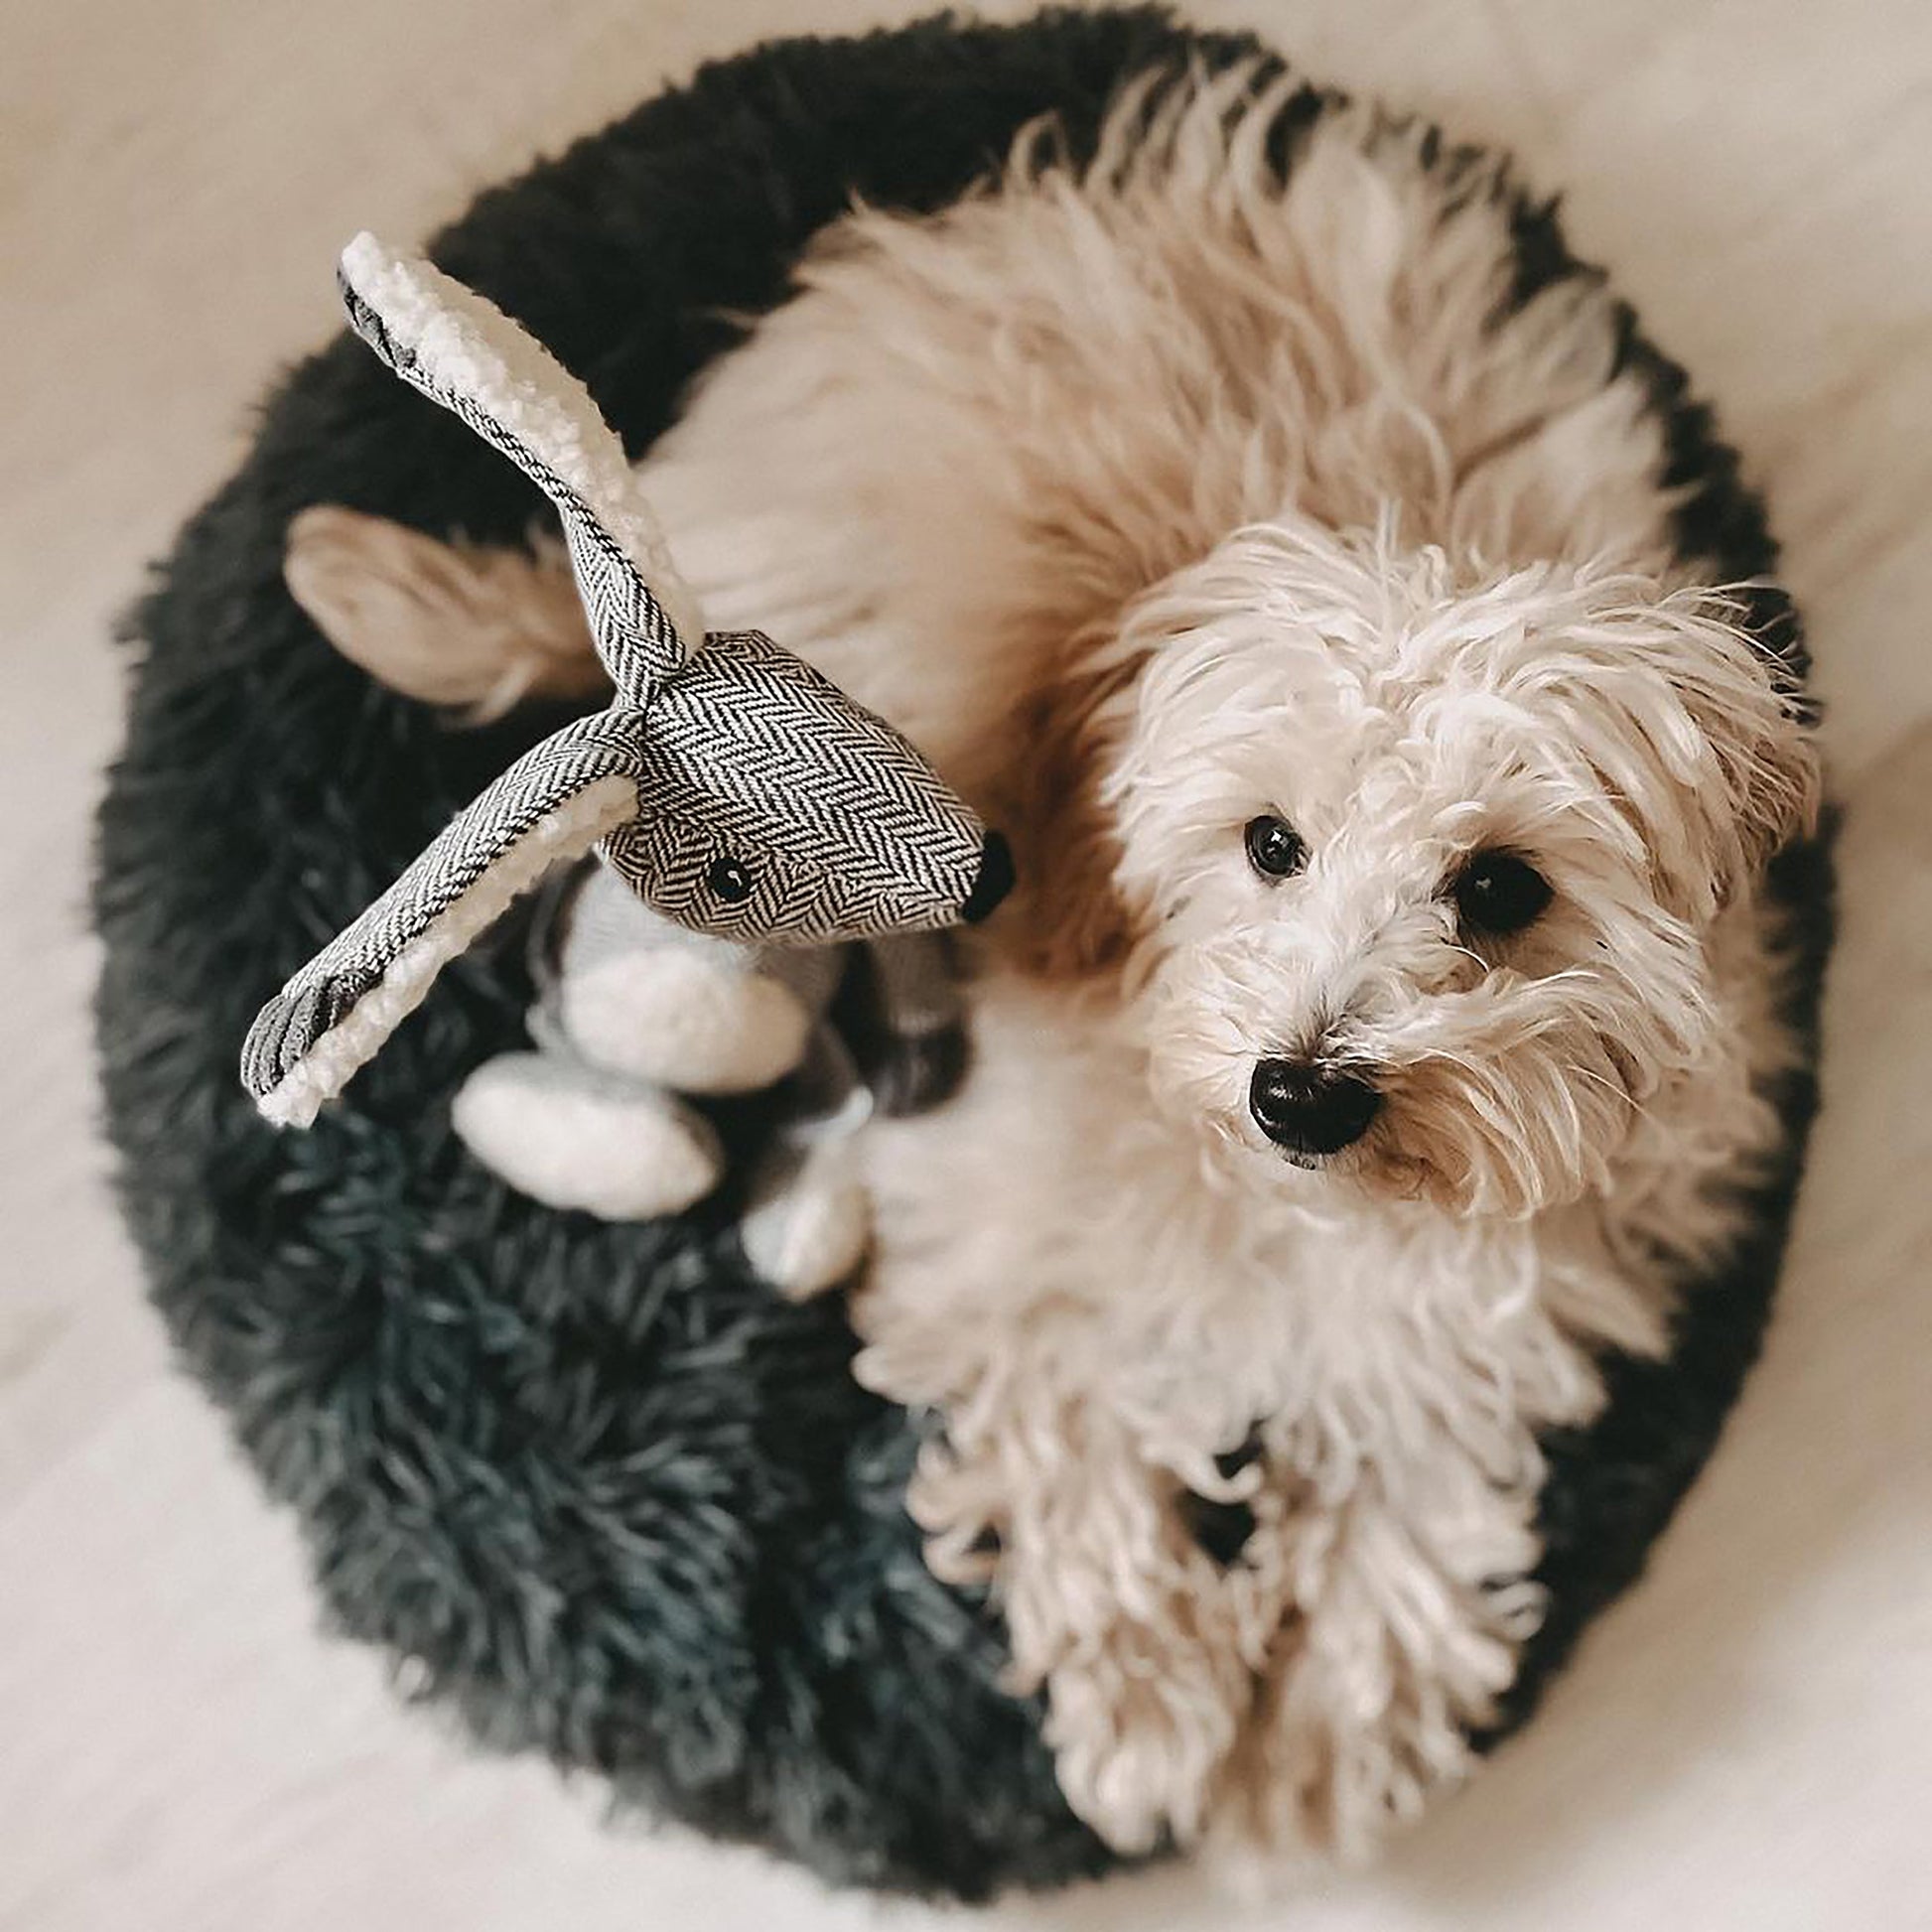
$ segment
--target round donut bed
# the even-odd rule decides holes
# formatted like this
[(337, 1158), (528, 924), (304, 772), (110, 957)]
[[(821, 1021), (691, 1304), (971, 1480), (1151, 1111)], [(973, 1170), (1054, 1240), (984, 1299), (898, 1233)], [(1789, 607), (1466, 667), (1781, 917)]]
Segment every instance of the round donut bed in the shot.
[[(454, 734), (333, 653), (290, 600), (280, 575), (285, 526), (301, 507), (328, 500), (485, 541), (516, 540), (537, 503), (514, 470), (344, 335), (281, 383), (241, 471), (191, 520), (128, 626), (137, 654), (126, 745), (101, 811), (95, 913), (107, 947), (97, 1014), (122, 1197), (164, 1320), (275, 1497), (297, 1511), (334, 1623), (400, 1659), (410, 1691), (457, 1708), (482, 1739), (603, 1775), (621, 1799), (724, 1837), (760, 1841), (835, 1881), (974, 1897), (1098, 1871), (1112, 1860), (1059, 1797), (1034, 1704), (1004, 1694), (998, 1617), (930, 1577), (901, 1502), (918, 1423), (856, 1387), (839, 1299), (789, 1307), (746, 1273), (725, 1199), (663, 1225), (610, 1225), (534, 1205), (481, 1170), (451, 1134), (448, 1098), (471, 1067), (519, 1041), (529, 990), (516, 921), (449, 971), (435, 997), (310, 1135), (264, 1127), (236, 1082), (236, 1051), (259, 1001), (392, 879), (455, 809), (555, 719)], [(663, 430), (689, 377), (734, 339), (722, 315), (769, 310), (805, 240), (852, 201), (931, 209), (979, 179), (1029, 119), (1054, 111), (1078, 150), (1123, 79), (1160, 61), (1222, 64), (1258, 51), (1246, 38), (1188, 33), (1157, 11), (1048, 15), (1011, 29), (937, 21), (853, 41), (787, 40), (716, 66), (480, 202), (432, 246), (441, 265), (493, 298), (582, 375), (634, 452)], [(1708, 1453), (1761, 1338), (1816, 1092), (1807, 1069), (1780, 1096), (1789, 1136), (1734, 1264), (1688, 1297), (1670, 1360), (1610, 1366), (1611, 1404), (1595, 1426), (1550, 1442), (1540, 1576), (1551, 1603), (1494, 1734), (1519, 1726), (1589, 1617), (1628, 1583)], [(1684, 380), (1626, 319), (1622, 348), (1667, 420), (1681, 545), (1741, 580), (1773, 565), (1761, 510)], [(1829, 867), (1818, 846), (1780, 857), (1772, 884), (1812, 941), (1788, 996), (1809, 1040), (1828, 931)], [(1578, 272), (1547, 205), (1514, 203), (1521, 297)], [(1754, 614), (1760, 635), (1803, 669), (1790, 607), (1767, 591)], [(1308, 88), (1283, 115), (1279, 165), (1335, 96)], [(761, 1127), (756, 1101), (725, 1109), (727, 1138), (749, 1147)]]

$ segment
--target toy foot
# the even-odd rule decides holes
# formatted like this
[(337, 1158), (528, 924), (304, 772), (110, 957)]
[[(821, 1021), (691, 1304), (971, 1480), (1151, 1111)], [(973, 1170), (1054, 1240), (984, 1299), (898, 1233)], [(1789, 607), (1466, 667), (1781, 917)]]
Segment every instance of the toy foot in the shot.
[(741, 1240), (754, 1270), (789, 1301), (805, 1301), (849, 1278), (863, 1259), (872, 1237), (871, 1199), (863, 1183), (840, 1164), (830, 1173), (808, 1160), (804, 1166), (759, 1189), (741, 1223)]
[(517, 1190), (553, 1208), (582, 1210), (612, 1221), (643, 1220), (679, 1212), (712, 1191), (722, 1173), (723, 1160), (714, 1132), (704, 1118), (657, 1093), (630, 1094), (590, 1083), (536, 1053), (500, 1055), (477, 1069), (456, 1096), (452, 1118), (458, 1134), (478, 1158)]

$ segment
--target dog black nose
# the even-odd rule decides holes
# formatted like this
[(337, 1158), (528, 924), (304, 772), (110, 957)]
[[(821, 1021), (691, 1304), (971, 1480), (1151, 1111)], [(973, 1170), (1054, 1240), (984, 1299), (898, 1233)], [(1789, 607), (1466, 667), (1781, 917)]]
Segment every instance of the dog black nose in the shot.
[(1258, 1061), (1251, 1081), (1249, 1103), (1254, 1120), (1274, 1143), (1290, 1152), (1313, 1156), (1334, 1154), (1356, 1142), (1367, 1130), (1381, 1106), (1381, 1095), (1366, 1081), (1345, 1073), (1324, 1072), (1304, 1062), (1270, 1058)]
[(1015, 867), (1008, 842), (998, 831), (988, 833), (983, 847), (980, 867), (973, 886), (961, 909), (961, 915), (966, 923), (978, 923), (990, 915), (1007, 896), (1015, 882)]

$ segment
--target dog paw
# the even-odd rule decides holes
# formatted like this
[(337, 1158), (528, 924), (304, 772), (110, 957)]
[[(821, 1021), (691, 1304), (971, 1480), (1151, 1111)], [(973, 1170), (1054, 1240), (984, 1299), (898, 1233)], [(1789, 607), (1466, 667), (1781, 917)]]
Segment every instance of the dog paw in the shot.
[(1054, 1751), (1058, 1780), (1073, 1810), (1117, 1851), (1133, 1857), (1155, 1850), (1165, 1839), (1186, 1848), (1201, 1839), (1218, 1770), (1233, 1749), (1252, 1690), (1251, 1676), (1234, 1650), (1204, 1644), (1193, 1638), (1186, 1603), (1175, 1601), (1163, 1624), (1120, 1622), (1083, 1631), (1076, 1656), (1048, 1676), (1047, 1741)]

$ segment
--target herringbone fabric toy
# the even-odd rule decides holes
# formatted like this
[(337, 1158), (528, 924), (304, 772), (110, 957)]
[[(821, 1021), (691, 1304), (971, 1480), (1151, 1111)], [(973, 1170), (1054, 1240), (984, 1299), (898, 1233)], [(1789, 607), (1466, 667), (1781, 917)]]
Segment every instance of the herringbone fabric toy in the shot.
[(461, 417), (536, 482), (557, 507), (596, 644), (617, 688), (611, 708), (566, 726), (515, 762), (449, 825), (394, 886), (285, 985), (257, 1018), (242, 1052), (242, 1079), (267, 1118), (306, 1125), (423, 998), (438, 971), (556, 864), (596, 850), (638, 898), (682, 927), (745, 942), (811, 944), (940, 928), (990, 911), (1011, 882), (1007, 852), (899, 734), (760, 632), (705, 634), (695, 601), (676, 573), (619, 443), (585, 388), (501, 312), (426, 263), (397, 257), (365, 233), (344, 252), (340, 277), (352, 326), (399, 375)]

